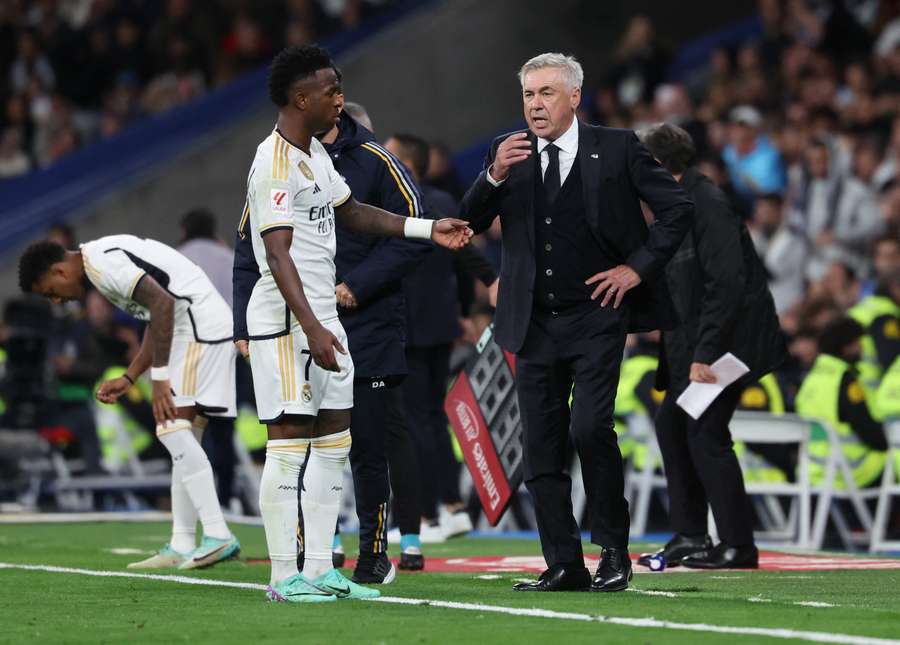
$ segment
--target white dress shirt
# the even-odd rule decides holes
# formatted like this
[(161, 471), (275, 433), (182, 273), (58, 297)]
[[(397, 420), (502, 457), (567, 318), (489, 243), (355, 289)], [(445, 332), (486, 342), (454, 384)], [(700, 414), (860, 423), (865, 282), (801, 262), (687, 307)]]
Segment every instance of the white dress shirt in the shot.
[[(549, 155), (545, 148), (552, 142), (560, 150), (558, 155), (560, 178), (560, 186), (563, 185), (577, 157), (579, 135), (578, 118), (573, 118), (571, 126), (560, 137), (553, 141), (537, 137), (537, 148), (540, 158), (542, 178), (545, 174), (549, 161)], [(506, 180), (496, 181), (488, 171), (487, 179), (493, 186), (498, 186)]]

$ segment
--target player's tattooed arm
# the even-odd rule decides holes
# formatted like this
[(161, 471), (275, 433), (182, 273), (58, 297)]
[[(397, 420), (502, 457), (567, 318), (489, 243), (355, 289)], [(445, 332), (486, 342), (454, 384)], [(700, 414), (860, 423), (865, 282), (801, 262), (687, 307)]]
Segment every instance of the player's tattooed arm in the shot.
[(147, 333), (151, 335), (152, 351), (152, 367), (164, 367), (168, 365), (172, 341), (174, 325), (174, 298), (168, 293), (149, 275), (145, 275), (136, 286), (132, 297), (135, 302), (149, 309), (151, 321)]
[(472, 230), (468, 228), (467, 222), (453, 218), (446, 218), (435, 220), (403, 217), (365, 203), (360, 203), (352, 197), (335, 209), (336, 221), (344, 227), (354, 232), (379, 237), (412, 237), (431, 240), (450, 249), (457, 249), (466, 245), (472, 235)]
[(403, 237), (405, 218), (368, 204), (361, 203), (352, 197), (335, 209), (336, 221), (346, 228), (354, 232), (381, 237)]
[(315, 316), (305, 295), (300, 277), (289, 251), (293, 238), (293, 229), (277, 229), (266, 233), (263, 238), (266, 254), (266, 260), (277, 286), (289, 308), (299, 323), (307, 338), (312, 356), (318, 366), (329, 371), (340, 371), (334, 349), (346, 355), (345, 350), (335, 335), (322, 325)]

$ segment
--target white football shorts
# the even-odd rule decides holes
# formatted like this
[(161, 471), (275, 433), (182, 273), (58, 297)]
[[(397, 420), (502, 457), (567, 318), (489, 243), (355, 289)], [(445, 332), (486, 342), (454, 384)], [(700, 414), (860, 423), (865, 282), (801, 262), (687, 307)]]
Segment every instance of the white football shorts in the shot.
[(177, 407), (188, 407), (195, 406), (203, 416), (236, 418), (236, 362), (237, 350), (232, 342), (201, 343), (189, 338), (175, 338), (172, 342), (169, 365), (170, 382), (174, 394), (174, 402)]
[[(320, 409), (351, 409), (353, 405), (354, 366), (350, 355), (334, 351), (341, 372), (327, 371), (318, 366), (312, 358), (306, 335), (296, 326), (290, 334), (262, 340), (250, 340), (249, 349), (258, 416), (261, 424), (277, 423), (283, 415), (305, 415), (316, 416)], [(322, 324), (336, 336), (343, 347), (349, 352), (347, 336), (339, 321), (335, 320)]]

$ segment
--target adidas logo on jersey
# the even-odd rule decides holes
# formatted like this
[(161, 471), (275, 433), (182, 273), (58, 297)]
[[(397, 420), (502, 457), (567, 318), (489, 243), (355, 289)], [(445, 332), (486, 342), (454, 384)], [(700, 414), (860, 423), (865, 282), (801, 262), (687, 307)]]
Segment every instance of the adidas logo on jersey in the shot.
[(315, 194), (321, 192), (321, 190), (317, 183), (315, 183), (314, 186), (313, 194)]

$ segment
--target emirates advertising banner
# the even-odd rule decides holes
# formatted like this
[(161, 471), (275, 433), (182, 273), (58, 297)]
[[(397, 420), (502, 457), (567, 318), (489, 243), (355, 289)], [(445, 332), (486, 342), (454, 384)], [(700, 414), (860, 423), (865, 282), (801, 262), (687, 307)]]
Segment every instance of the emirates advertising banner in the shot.
[(521, 421), (515, 385), (515, 358), (500, 347), (493, 339), (492, 327), (487, 328), (478, 343), (476, 356), (470, 361), (449, 390), (445, 402), (445, 411), (461, 448), (487, 518), (492, 526), (497, 525), (523, 479), (522, 465)]

